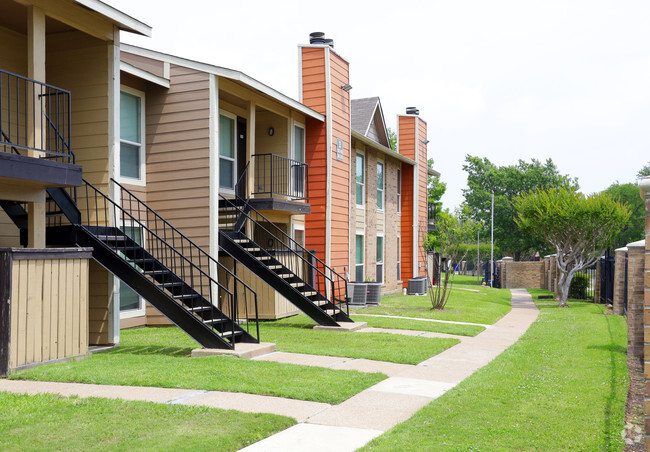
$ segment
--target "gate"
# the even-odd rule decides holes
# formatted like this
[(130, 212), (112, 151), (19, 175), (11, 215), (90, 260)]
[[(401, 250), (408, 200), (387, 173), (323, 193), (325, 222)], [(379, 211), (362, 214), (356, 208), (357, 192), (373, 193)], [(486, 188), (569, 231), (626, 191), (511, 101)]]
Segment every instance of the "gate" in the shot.
[(600, 258), (599, 262), (601, 267), (600, 268), (600, 300), (595, 300), (601, 303), (607, 304), (605, 303), (613, 304), (614, 283), (615, 263), (615, 256), (610, 255), (609, 248), (603, 257)]
[(570, 298), (590, 301), (594, 301), (596, 285), (600, 282), (596, 280), (596, 264), (595, 264), (574, 274), (573, 278), (570, 285), (568, 298)]

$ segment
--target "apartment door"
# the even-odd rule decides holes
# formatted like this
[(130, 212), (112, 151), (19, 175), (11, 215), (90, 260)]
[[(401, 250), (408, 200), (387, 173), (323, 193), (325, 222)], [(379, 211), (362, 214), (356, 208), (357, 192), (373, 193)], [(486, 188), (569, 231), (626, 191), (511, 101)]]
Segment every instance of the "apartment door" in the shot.
[[(247, 119), (237, 116), (237, 130), (236, 151), (237, 155), (236, 159), (237, 163), (237, 171), (236, 171), (238, 179), (243, 173), (247, 163), (246, 136), (247, 138)], [(246, 182), (244, 182), (238, 187), (238, 191), (237, 195), (243, 198), (246, 197)]]

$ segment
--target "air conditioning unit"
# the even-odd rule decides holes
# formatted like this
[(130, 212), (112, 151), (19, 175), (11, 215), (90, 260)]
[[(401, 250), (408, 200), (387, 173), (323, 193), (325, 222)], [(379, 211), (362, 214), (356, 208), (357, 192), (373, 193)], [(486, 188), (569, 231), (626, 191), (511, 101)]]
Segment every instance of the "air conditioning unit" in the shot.
[(348, 290), (351, 297), (350, 304), (354, 306), (366, 306), (367, 288), (367, 284), (363, 283), (348, 283)]
[(417, 277), (409, 279), (407, 293), (410, 295), (425, 295), (427, 292), (427, 281), (426, 277)]

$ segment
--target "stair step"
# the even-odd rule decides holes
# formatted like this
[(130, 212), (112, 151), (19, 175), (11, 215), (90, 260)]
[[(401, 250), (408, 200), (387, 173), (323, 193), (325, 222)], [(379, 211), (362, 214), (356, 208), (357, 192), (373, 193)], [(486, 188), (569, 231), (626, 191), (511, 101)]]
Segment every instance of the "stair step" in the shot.
[(329, 303), (329, 301), (325, 299), (320, 299), (322, 300), (314, 300), (312, 301), (315, 305), (320, 306), (321, 306), (325, 305)]
[(313, 295), (317, 295), (317, 292), (315, 291), (308, 291), (306, 292), (302, 292), (302, 295), (306, 297), (313, 296)]
[(277, 273), (277, 276), (281, 277), (279, 278), (288, 279), (293, 278), (295, 275), (292, 273)]
[(271, 256), (256, 256), (256, 259), (261, 260), (271, 260)]
[(227, 228), (232, 227), (236, 224), (234, 223), (221, 223), (220, 221), (219, 226), (219, 228)]
[(289, 284), (293, 287), (300, 287), (305, 286), (305, 283), (303, 282), (293, 282), (295, 283), (291, 283)]
[[(233, 331), (226, 331), (219, 334), (223, 337), (229, 337), (233, 336)], [(234, 331), (234, 336), (239, 336), (243, 334), (243, 332), (241, 331)]]
[(184, 300), (196, 298), (200, 298), (202, 297), (198, 294), (181, 294), (179, 295), (174, 295), (173, 298), (175, 299)]
[(143, 273), (147, 275), (162, 275), (171, 274), (171, 271), (167, 270), (145, 270)]
[(97, 239), (104, 242), (108, 242), (125, 241), (128, 239), (125, 235), (96, 235)]
[(272, 270), (281, 269), (282, 267), (282, 265), (269, 265), (266, 267)]
[(158, 284), (159, 287), (168, 288), (172, 287), (176, 287), (186, 285), (186, 283), (184, 282), (170, 282), (166, 283), (162, 283)]
[(188, 308), (188, 310), (195, 313), (199, 312), (203, 312), (211, 310), (213, 308), (210, 306), (201, 306), (197, 307), (194, 307)]
[(236, 243), (240, 244), (243, 243), (247, 243), (251, 241), (248, 239), (234, 239), (233, 241)]
[(245, 250), (249, 252), (257, 252), (261, 251), (261, 248), (257, 247), (244, 247)]
[(224, 318), (217, 318), (215, 319), (207, 319), (203, 320), (203, 323), (209, 325), (219, 324), (226, 323), (228, 320)]

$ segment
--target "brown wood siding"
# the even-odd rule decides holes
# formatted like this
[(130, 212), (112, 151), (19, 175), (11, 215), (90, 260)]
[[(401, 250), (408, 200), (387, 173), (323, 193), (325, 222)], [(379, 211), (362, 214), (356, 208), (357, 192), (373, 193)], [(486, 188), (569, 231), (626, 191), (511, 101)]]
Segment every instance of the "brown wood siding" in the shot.
[(164, 64), (162, 61), (156, 60), (122, 51), (120, 53), (120, 60), (145, 71), (151, 73), (160, 77), (164, 77)]
[(29, 364), (85, 354), (88, 350), (88, 259), (31, 259), (27, 260), (13, 260), (12, 267), (11, 325), (9, 369)]
[(402, 204), (401, 227), (401, 270), (403, 286), (407, 288), (408, 280), (413, 277), (413, 204), (414, 200), (413, 195), (413, 167), (409, 165), (402, 165)]
[[(47, 82), (71, 91), (72, 117), (72, 128), (71, 147), (76, 156), (76, 163), (82, 165), (84, 178), (104, 192), (108, 192), (109, 168), (109, 130), (112, 120), (109, 116), (109, 77), (113, 77), (109, 64), (109, 49), (107, 43), (91, 37), (81, 32), (70, 32), (47, 36)], [(108, 344), (108, 308), (113, 289), (113, 277), (104, 269), (95, 263), (90, 270), (90, 331), (89, 336), (91, 344)], [(87, 218), (84, 209), (86, 202), (84, 196), (85, 190), (78, 190), (78, 202), (83, 218)], [(101, 225), (105, 220), (104, 215), (102, 211), (96, 216)], [(95, 220), (95, 214), (90, 214), (91, 221)]]
[(415, 154), (415, 116), (400, 116), (398, 119), (398, 143), (399, 147), (398, 150), (400, 154), (417, 161)]

